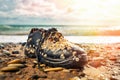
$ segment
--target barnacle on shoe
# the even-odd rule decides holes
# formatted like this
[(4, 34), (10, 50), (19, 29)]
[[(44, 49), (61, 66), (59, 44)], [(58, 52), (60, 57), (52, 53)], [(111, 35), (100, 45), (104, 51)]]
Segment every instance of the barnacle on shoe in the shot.
[[(43, 63), (49, 66), (60, 67), (73, 68), (77, 68), (81, 67), (85, 65), (87, 61), (87, 55), (85, 51), (80, 47), (79, 46), (74, 44), (74, 43), (67, 41), (69, 40), (64, 39), (64, 37), (61, 33), (56, 30), (58, 29), (52, 28), (47, 30), (43, 29), (33, 28), (30, 32), (28, 37), (27, 42), (25, 49), (25, 55), (29, 57), (33, 58), (37, 57), (39, 60), (39, 62)], [(37, 56), (36, 54), (37, 52)]]

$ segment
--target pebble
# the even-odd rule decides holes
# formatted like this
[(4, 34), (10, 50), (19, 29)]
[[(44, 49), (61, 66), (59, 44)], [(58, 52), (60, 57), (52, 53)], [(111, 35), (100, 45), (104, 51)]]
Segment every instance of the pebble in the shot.
[(5, 79), (7, 76), (3, 74), (0, 74), (0, 80), (5, 80)]
[(39, 78), (47, 78), (47, 76), (45, 75), (40, 75)]
[(8, 67), (17, 67), (22, 68), (26, 66), (23, 64), (9, 64)]
[(65, 72), (69, 72), (68, 73), (72, 71), (65, 69), (61, 71)]
[(9, 56), (10, 54), (10, 52), (6, 50), (3, 50), (3, 54), (5, 54)]
[(0, 60), (0, 63), (4, 62), (4, 60)]
[(52, 68), (44, 69), (45, 72), (54, 71), (59, 71), (64, 69), (61, 67), (55, 67), (57, 68)]
[(79, 77), (84, 77), (85, 75), (85, 73), (81, 72), (79, 72)]
[(0, 75), (4, 75), (4, 72), (0, 72)]
[(88, 79), (84, 77), (84, 78), (79, 79), (81, 80), (88, 80)]
[(22, 74), (22, 71), (19, 71), (15, 73), (18, 75)]
[(119, 80), (113, 76), (112, 77), (111, 75), (110, 80)]
[(20, 69), (17, 67), (11, 67), (7, 66), (9, 67), (4, 67), (0, 70), (3, 72), (9, 72), (14, 71), (18, 71)]
[(0, 57), (5, 56), (5, 55), (6, 54), (0, 53)]
[(8, 64), (14, 64), (19, 63), (23, 63), (26, 62), (20, 59), (15, 59), (13, 60), (8, 62)]
[(1, 44), (0, 47), (0, 49), (4, 49), (5, 48), (4, 45)]
[(26, 44), (26, 42), (21, 43), (22, 46), (25, 46)]
[(13, 53), (11, 54), (19, 54), (19, 51), (15, 50), (11, 52)]
[(35, 64), (39, 63), (38, 62), (34, 60), (33, 63)]
[(36, 80), (40, 77), (36, 74), (32, 75), (30, 79), (34, 80), (35, 79)]
[(82, 80), (80, 78), (76, 76), (76, 77), (71, 78), (68, 80)]

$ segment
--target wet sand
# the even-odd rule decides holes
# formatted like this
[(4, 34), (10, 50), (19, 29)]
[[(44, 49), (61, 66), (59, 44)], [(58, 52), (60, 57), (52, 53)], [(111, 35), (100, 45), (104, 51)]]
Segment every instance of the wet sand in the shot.
[[(57, 68), (52, 68), (52, 70), (51, 71), (51, 67), (44, 65), (46, 64), (41, 64), (41, 70), (39, 70), (36, 63), (36, 59), (26, 58), (24, 54), (24, 49), (25, 43), (21, 42), (23, 43), (0, 43), (0, 80), (120, 80), (120, 45), (119, 43), (105, 44), (87, 43), (77, 44), (81, 47), (84, 48), (87, 53), (88, 61), (88, 62), (83, 68), (77, 69), (73, 69)], [(11, 65), (11, 63), (14, 68), (9, 68), (10, 64)], [(7, 67), (7, 68), (5, 72), (5, 67)], [(17, 63), (17, 68), (16, 66)], [(47, 69), (48, 71), (45, 70)], [(19, 67), (18, 65), (19, 63)], [(13, 65), (14, 64), (16, 65)]]
[[(69, 41), (76, 43), (98, 43), (96, 44), (103, 43), (119, 43), (120, 41), (120, 36), (65, 36), (65, 38)], [(0, 35), (0, 43), (5, 43), (10, 42), (17, 43), (22, 42), (26, 42), (28, 37), (28, 35)]]

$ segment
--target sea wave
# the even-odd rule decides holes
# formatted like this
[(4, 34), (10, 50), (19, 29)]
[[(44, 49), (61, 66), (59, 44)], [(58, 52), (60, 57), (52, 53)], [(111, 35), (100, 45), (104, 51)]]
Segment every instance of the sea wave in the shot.
[(28, 34), (31, 29), (34, 28), (42, 28), (46, 29), (53, 28), (58, 28), (56, 29), (64, 35), (87, 35), (85, 36), (92, 35), (96, 35), (96, 34), (98, 31), (96, 26), (89, 26), (75, 25), (0, 25), (0, 35), (4, 35), (2, 34), (7, 35), (9, 35), (16, 34), (14, 35), (19, 34), (24, 34), (22, 35)]
[[(65, 36), (66, 39), (71, 42), (78, 43), (99, 43), (97, 44), (102, 43), (120, 43), (120, 36)], [(0, 35), (0, 43), (5, 43), (10, 42), (17, 43), (22, 42), (26, 42), (27, 41), (28, 35)]]

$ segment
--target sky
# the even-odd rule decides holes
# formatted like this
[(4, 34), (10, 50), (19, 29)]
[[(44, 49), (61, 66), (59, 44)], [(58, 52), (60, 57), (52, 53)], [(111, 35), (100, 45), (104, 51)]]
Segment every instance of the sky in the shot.
[(67, 24), (84, 25), (108, 25), (119, 26), (120, 24), (120, 0), (0, 0), (0, 24)]

